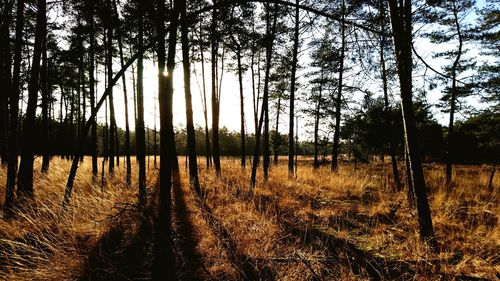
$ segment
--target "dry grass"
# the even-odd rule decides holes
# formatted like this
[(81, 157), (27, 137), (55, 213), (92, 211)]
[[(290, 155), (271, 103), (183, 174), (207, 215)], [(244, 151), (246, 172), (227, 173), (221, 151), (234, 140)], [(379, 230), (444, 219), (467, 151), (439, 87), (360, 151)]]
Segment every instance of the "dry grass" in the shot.
[[(374, 276), (366, 264), (360, 264), (363, 258), (382, 263), (379, 268), (394, 266), (388, 272), (401, 275), (382, 275), (383, 279), (456, 279), (470, 277), (498, 280), (500, 269), (500, 232), (498, 221), (500, 214), (499, 197), (500, 181), (497, 175), (494, 182), (495, 189), (492, 194), (486, 188), (490, 167), (482, 166), (455, 166), (455, 180), (451, 189), (444, 188), (444, 169), (442, 165), (430, 164), (425, 167), (432, 213), (441, 251), (437, 255), (418, 239), (416, 212), (407, 205), (405, 191), (394, 192), (389, 164), (360, 165), (355, 173), (352, 165), (342, 164), (338, 174), (332, 174), (327, 166), (314, 171), (307, 160), (300, 161), (297, 178), (289, 179), (285, 162), (271, 168), (269, 183), (263, 183), (260, 170), (254, 198), (248, 197), (250, 169), (242, 170), (237, 160), (224, 159), (222, 178), (217, 178), (214, 171), (200, 167), (200, 179), (205, 195), (203, 200), (189, 188), (185, 166), (181, 162), (182, 185), (173, 188), (173, 225), (178, 277), (182, 280), (239, 280), (251, 277), (263, 280), (363, 280)], [(12, 219), (0, 219), (0, 280), (73, 280), (85, 275), (89, 269), (92, 257), (102, 240), (119, 221), (108, 219), (119, 214), (126, 205), (136, 203), (137, 189), (126, 187), (124, 163), (116, 170), (114, 178), (107, 176), (102, 191), (100, 178), (93, 182), (89, 158), (80, 166), (70, 207), (67, 212), (62, 212), (60, 206), (70, 162), (54, 158), (48, 175), (40, 174), (37, 158), (35, 177), (35, 200), (23, 203)], [(139, 216), (133, 214), (124, 217), (125, 234), (121, 239), (133, 239), (139, 227)], [(148, 187), (154, 186), (158, 173), (151, 163), (148, 175)], [(324, 242), (326, 236), (338, 246), (341, 240), (344, 248), (334, 249)], [(349, 249), (363, 253), (362, 257), (352, 257)], [(0, 167), (0, 181), (5, 182), (5, 169)], [(134, 162), (132, 182), (138, 181)], [(0, 185), (1, 201), (6, 192)], [(306, 233), (298, 233), (297, 229), (305, 229)]]
[[(91, 163), (90, 159), (85, 159), (78, 172), (70, 205), (66, 212), (61, 210), (61, 204), (70, 164), (68, 161), (55, 158), (51, 161), (49, 173), (45, 175), (40, 173), (40, 159), (36, 160), (35, 167), (34, 180), (35, 200), (25, 202), (15, 212), (13, 219), (0, 219), (0, 279), (11, 280), (73, 280), (85, 272), (90, 253), (116, 220), (110, 221), (109, 218), (119, 213), (126, 204), (134, 204), (137, 193), (135, 189), (128, 188), (124, 182), (125, 176), (124, 159), (112, 178), (105, 174), (105, 181), (101, 190), (101, 177), (96, 181), (92, 181)], [(6, 168), (2, 167), (0, 171), (0, 182), (5, 182)], [(3, 205), (5, 187), (2, 183), (0, 187), (1, 205)], [(150, 187), (156, 177), (155, 172), (149, 174), (148, 181)], [(137, 182), (137, 176), (133, 173), (132, 182)]]
[[(500, 213), (498, 190), (500, 182), (497, 176), (493, 185), (497, 187), (492, 194), (486, 189), (490, 168), (475, 166), (456, 166), (455, 179), (451, 192), (444, 187), (444, 168), (440, 165), (426, 165), (426, 175), (436, 234), (442, 251), (437, 255), (419, 240), (415, 209), (408, 207), (405, 191), (393, 192), (390, 166), (383, 164), (361, 165), (355, 173), (351, 165), (343, 165), (337, 175), (331, 173), (329, 168), (321, 168), (315, 171), (307, 165), (300, 166), (297, 179), (289, 179), (286, 165), (283, 161), (281, 165), (272, 167), (269, 182), (263, 185), (261, 178), (255, 190), (256, 198), (271, 198), (286, 217), (299, 221), (308, 227), (317, 228), (333, 237), (341, 239), (380, 260), (404, 265), (403, 271), (411, 272), (412, 278), (424, 280), (438, 276), (473, 277), (496, 280), (500, 271), (500, 230), (498, 224)], [(249, 170), (245, 175), (236, 161), (226, 160), (223, 164), (223, 175), (221, 180), (215, 178), (212, 173), (201, 172), (203, 186), (209, 191), (207, 201), (217, 217), (232, 233), (239, 251), (255, 258), (288, 257), (295, 251), (303, 253), (306, 260), (325, 260), (329, 252), (315, 252), (302, 243), (291, 243), (282, 237), (290, 237), (289, 230), (279, 224), (276, 211), (256, 213), (255, 202), (242, 199), (238, 200), (234, 194), (245, 193), (248, 189)], [(311, 271), (300, 263), (289, 263), (282, 269), (270, 262), (278, 280), (311, 280), (312, 271), (323, 273), (329, 266), (324, 262), (313, 263)], [(323, 276), (346, 279), (345, 269), (337, 269), (337, 273)], [(353, 265), (343, 264), (348, 268)]]

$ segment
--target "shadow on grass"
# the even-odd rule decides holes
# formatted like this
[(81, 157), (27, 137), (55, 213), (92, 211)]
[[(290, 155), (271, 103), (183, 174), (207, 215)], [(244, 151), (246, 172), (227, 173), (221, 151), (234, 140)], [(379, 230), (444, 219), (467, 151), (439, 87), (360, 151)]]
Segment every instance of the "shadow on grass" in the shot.
[(99, 280), (147, 280), (151, 279), (152, 248), (153, 235), (151, 219), (143, 218), (137, 230), (131, 233), (130, 226), (125, 222), (120, 222), (111, 226), (107, 234), (103, 236), (93, 249), (88, 254), (87, 265), (85, 271), (77, 280), (90, 280), (94, 281)]

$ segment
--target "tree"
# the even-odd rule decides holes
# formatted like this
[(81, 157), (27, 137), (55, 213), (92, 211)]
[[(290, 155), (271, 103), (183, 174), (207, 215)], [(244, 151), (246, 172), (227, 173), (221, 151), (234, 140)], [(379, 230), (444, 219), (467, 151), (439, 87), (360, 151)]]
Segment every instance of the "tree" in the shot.
[(473, 6), (475, 1), (471, 0), (453, 0), (449, 1), (430, 1), (431, 8), (427, 12), (426, 16), (439, 25), (439, 29), (429, 34), (431, 42), (440, 44), (447, 43), (456, 43), (456, 50), (447, 50), (435, 53), (435, 57), (442, 57), (452, 61), (451, 65), (445, 66), (446, 74), (451, 77), (443, 81), (451, 80), (451, 85), (446, 87), (444, 95), (441, 100), (446, 103), (446, 107), (449, 112), (449, 117), (448, 134), (447, 138), (448, 144), (446, 162), (446, 182), (448, 186), (451, 182), (452, 178), (452, 165), (455, 159), (455, 150), (454, 129), (455, 113), (457, 110), (458, 100), (470, 94), (470, 88), (466, 85), (459, 85), (458, 76), (464, 71), (472, 67), (474, 65), (464, 59), (466, 51), (465, 45), (470, 37), (468, 34), (468, 28), (463, 21)]
[(292, 57), (291, 76), (289, 106), (289, 125), (288, 148), (288, 170), (289, 176), (293, 176), (294, 172), (294, 161), (293, 163), (295, 153), (294, 146), (294, 129), (295, 107), (296, 76), (298, 60), (299, 36), (299, 8), (298, 6), (300, 2), (296, 0), (297, 7), (295, 8), (294, 29), (294, 35)]
[(186, 124), (188, 142), (189, 164), (189, 170), (190, 182), (196, 192), (199, 194), (201, 193), (198, 177), (197, 155), (196, 148), (196, 142), (193, 118), (192, 102), (191, 87), (190, 88), (191, 83), (190, 76), (191, 76), (189, 56), (188, 26), (188, 21), (186, 15), (186, 1), (178, 1), (179, 5), (180, 13), (182, 19), (181, 26), (181, 37), (182, 51), (184, 75), (185, 101), (186, 103), (186, 114), (187, 126)]
[(412, 23), (411, 0), (406, 0), (402, 3), (395, 0), (389, 0), (389, 5), (395, 53), (400, 84), (402, 113), (404, 128), (404, 136), (408, 153), (408, 160), (411, 167), (411, 179), (414, 190), (416, 201), (420, 231), (420, 237), (425, 240), (435, 249), (437, 249), (437, 242), (434, 233), (430, 209), (426, 192), (426, 187), (416, 136), (416, 128), (413, 109), (412, 95)]
[[(332, 165), (331, 167), (332, 171), (337, 172), (338, 170), (339, 141), (340, 135), (341, 108), (343, 88), (344, 61), (345, 57), (346, 47), (346, 27), (343, 21), (340, 25), (341, 42), (339, 62), (338, 75), (338, 82), (337, 97), (335, 101), (335, 131), (333, 144), (332, 159)], [(341, 7), (341, 16), (342, 20), (345, 20), (346, 10), (345, 0), (342, 0)]]
[(0, 12), (0, 87), (5, 90), (0, 97), (0, 160), (2, 165), (6, 164), (8, 159), (8, 126), (9, 116), (8, 107), (9, 95), (12, 90), (11, 78), (12, 80), (11, 65), (10, 34), (10, 27), (12, 20), (12, 11), (13, 1), (4, 1), (2, 4), (2, 8)]
[(38, 0), (37, 5), (37, 10), (36, 29), (31, 72), (28, 94), (28, 105), (22, 131), (21, 146), (21, 159), (18, 177), (18, 187), (17, 194), (20, 196), (24, 196), (33, 197), (33, 175), (34, 153), (34, 148), (33, 137), (35, 129), (35, 121), (39, 86), (40, 64), (44, 43), (46, 39), (46, 0)]
[[(136, 131), (136, 145), (137, 159), (139, 163), (139, 200), (142, 206), (145, 206), (146, 200), (146, 183), (145, 148), (146, 141), (145, 136), (144, 113), (144, 105), (143, 82), (143, 55), (141, 54), (138, 59), (137, 66), (137, 115), (135, 133)], [(140, 51), (143, 47), (144, 43), (143, 44), (144, 20), (144, 10), (143, 3), (138, 3), (138, 10), (138, 48)]]
[[(124, 97), (125, 121), (125, 143), (126, 165), (126, 181), (129, 186), (131, 183), (131, 163), (130, 154), (131, 156), (130, 147), (130, 135), (129, 120), (128, 99), (125, 74), (122, 77), (122, 84)], [(120, 60), (120, 64), (123, 69), (124, 66), (124, 60), (122, 39), (123, 35), (123, 29), (119, 28), (117, 32), (118, 37), (118, 41)], [(114, 0), (114, 12), (118, 20), (118, 12), (116, 0)], [(155, 119), (155, 127), (156, 125), (156, 117)], [(155, 142), (155, 149), (156, 147), (156, 140)], [(155, 156), (156, 158), (156, 151)], [(155, 135), (156, 138), (156, 132)]]
[(231, 20), (227, 23), (231, 42), (228, 47), (232, 49), (236, 55), (237, 65), (237, 71), (239, 84), (240, 106), (240, 124), (241, 158), (241, 165), (244, 170), (246, 165), (245, 136), (245, 118), (244, 105), (243, 82), (243, 73), (245, 70), (242, 61), (243, 52), (249, 48), (250, 31), (244, 27), (250, 23), (248, 21), (244, 21), (244, 19), (250, 19), (251, 11), (254, 7), (250, 6), (236, 6), (239, 8), (236, 12), (234, 5), (231, 10)]
[(9, 105), (10, 106), (9, 111), (10, 118), (9, 123), (8, 158), (7, 180), (5, 198), (5, 209), (8, 216), (10, 213), (14, 203), (14, 195), (18, 157), (18, 148), (17, 144), (18, 126), (19, 97), (21, 92), (20, 87), (20, 73), (22, 57), (23, 36), (24, 18), (24, 9), (25, 4), (24, 0), (17, 1), (16, 14), (16, 24), (15, 33), (13, 71)]
[(175, 51), (176, 49), (179, 9), (181, 5), (178, 0), (174, 2), (173, 10), (170, 11), (170, 20), (168, 44), (168, 54), (166, 58), (165, 46), (166, 30), (164, 20), (166, 14), (164, 1), (155, 1), (156, 7), (155, 21), (156, 33), (156, 50), (158, 61), (158, 81), (159, 87), (158, 94), (160, 109), (160, 177), (157, 224), (155, 227), (155, 243), (154, 254), (155, 258), (153, 266), (153, 278), (158, 280), (163, 279), (170, 280), (174, 280), (175, 259), (173, 257), (171, 230), (171, 187), (172, 179), (178, 171), (178, 166), (176, 160), (176, 152), (173, 125), (172, 100), (173, 92), (173, 79), (175, 64)]
[(498, 39), (500, 35), (500, 31), (496, 28), (498, 25), (498, 18), (500, 13), (499, 0), (491, 0), (483, 8), (479, 10), (479, 16), (477, 20), (477, 25), (475, 29), (477, 33), (474, 37), (481, 45), (481, 55), (487, 56), (493, 58), (493, 60), (488, 59), (487, 61), (481, 64), (479, 68), (480, 86), (484, 91), (482, 101), (492, 104), (492, 110), (498, 112), (500, 108), (500, 61), (498, 57), (498, 51), (500, 48), (500, 43)]
[[(382, 83), (384, 98), (384, 102), (385, 110), (386, 114), (385, 121), (390, 123), (395, 120), (389, 117), (390, 106), (389, 102), (388, 83), (388, 76), (386, 66), (386, 58), (387, 40), (384, 35), (380, 35), (380, 69), (381, 73)], [(386, 127), (387, 129), (386, 131), (390, 137), (388, 141), (391, 159), (391, 163), (394, 181), (396, 186), (396, 190), (401, 190), (402, 185), (400, 180), (398, 168), (397, 163), (396, 153), (395, 140), (392, 134), (391, 135), (390, 127)], [(380, 3), (380, 21), (381, 31), (385, 33), (387, 24), (386, 19), (386, 5), (383, 0)]]
[(217, 15), (216, 0), (213, 0), (214, 6), (212, 11), (211, 36), (211, 96), (212, 110), (212, 149), (214, 165), (215, 167), (217, 176), (220, 176), (221, 172), (220, 156), (219, 149), (219, 121), (220, 99), (220, 92), (217, 86), (217, 74), (216, 76), (217, 68), (218, 40), (217, 39)]

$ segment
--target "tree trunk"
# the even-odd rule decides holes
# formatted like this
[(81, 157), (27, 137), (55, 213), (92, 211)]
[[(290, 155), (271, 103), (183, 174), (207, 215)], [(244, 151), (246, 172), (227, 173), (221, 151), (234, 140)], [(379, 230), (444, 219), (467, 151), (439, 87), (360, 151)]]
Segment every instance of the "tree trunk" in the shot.
[[(146, 177), (145, 154), (145, 141), (144, 109), (143, 80), (143, 55), (140, 55), (138, 59), (137, 68), (137, 119), (135, 131), (136, 131), (136, 155), (139, 165), (139, 180), (138, 185), (139, 197), (139, 201), (142, 206), (145, 206), (146, 200)], [(143, 49), (143, 22), (144, 18), (142, 11), (142, 5), (140, 5), (139, 27), (138, 42), (138, 49)]]
[(246, 158), (245, 137), (246, 137), (245, 132), (245, 121), (244, 104), (243, 85), (243, 81), (241, 57), (241, 50), (238, 49), (237, 53), (236, 51), (237, 56), (238, 70), (239, 85), (240, 95), (240, 129), (241, 151), (241, 166), (244, 170), (245, 169), (246, 163)]
[(42, 150), (43, 156), (41, 169), (42, 173), (47, 173), (49, 169), (50, 158), (49, 151), (49, 147), (50, 143), (49, 138), (48, 121), (49, 123), (48, 117), (49, 119), (48, 113), (49, 95), (47, 83), (47, 78), (48, 65), (46, 43), (45, 39), (43, 45), (42, 61), (41, 76), (40, 75), (41, 82), (42, 104), (42, 131), (41, 129), (42, 137)]
[[(382, 35), (380, 38), (380, 55), (381, 73), (383, 85), (384, 100), (386, 117), (386, 122), (392, 126), (392, 117), (389, 116), (389, 110), (390, 108), (388, 96), (388, 87), (386, 66), (385, 62), (385, 58), (386, 38)], [(389, 146), (393, 176), (397, 191), (401, 191), (402, 186), (399, 174), (396, 155), (395, 142), (392, 132), (390, 130), (386, 132), (389, 139)], [(384, 1), (382, 0), (380, 8), (381, 18), (382, 22), (381, 23), (382, 32), (385, 32), (385, 11), (386, 5)]]
[(206, 158), (206, 162), (207, 170), (211, 165), (212, 161), (211, 156), (211, 148), (209, 132), (208, 125), (208, 120), (207, 99), (206, 88), (205, 69), (205, 65), (203, 45), (202, 36), (202, 26), (200, 20), (200, 36), (199, 40), (200, 44), (199, 48), (200, 48), (201, 63), (202, 73), (202, 87), (203, 85), (202, 94), (202, 98), (201, 96), (202, 101), (204, 117), (205, 125), (205, 136)]
[(216, 75), (217, 67), (217, 54), (218, 50), (217, 33), (217, 21), (216, 17), (217, 15), (217, 11), (215, 7), (216, 1), (214, 0), (214, 6), (212, 15), (211, 34), (211, 63), (212, 103), (212, 142), (213, 150), (212, 148), (214, 165), (216, 170), (216, 175), (221, 176), (220, 152), (219, 139), (219, 121), (220, 99), (219, 92), (217, 88), (217, 79)]
[[(341, 45), (340, 62), (339, 71), (338, 86), (337, 95), (335, 103), (335, 127), (333, 147), (332, 156), (332, 164), (331, 168), (333, 172), (338, 172), (339, 143), (340, 135), (341, 108), (342, 97), (344, 64), (346, 46), (345, 23), (343, 22), (339, 25), (341, 25)], [(346, 2), (342, 1), (341, 13), (342, 22), (345, 18), (345, 3)]]
[(34, 137), (36, 110), (37, 106), (39, 83), (40, 67), (40, 63), (43, 46), (46, 39), (46, 0), (38, 0), (37, 9), (37, 15), (35, 37), (32, 66), (28, 94), (28, 104), (22, 132), (21, 147), (22, 148), (20, 165), (18, 177), (18, 187), (17, 194), (20, 196), (24, 196), (33, 197), (33, 175), (34, 153)]
[(95, 110), (91, 114), (84, 127), (83, 132), (78, 141), (76, 153), (71, 166), (70, 171), (67, 182), (63, 200), (62, 205), (63, 209), (65, 209), (69, 203), (71, 197), (74, 181), (78, 167), (79, 157), (81, 157), (83, 152), (86, 137), (89, 131), (93, 125), (96, 117), (97, 112), (102, 106), (105, 102), (108, 96), (112, 86), (116, 84), (117, 82), (125, 72), (135, 61), (141, 55), (147, 50), (153, 46), (153, 43), (151, 43), (146, 46), (140, 50), (129, 59), (125, 65), (115, 76), (110, 84), (110, 87), (107, 87), (95, 107)]
[(168, 45), (167, 72), (166, 78), (164, 75), (165, 67), (165, 42), (166, 32), (164, 22), (165, 14), (165, 5), (163, 1), (157, 1), (156, 29), (157, 33), (156, 43), (158, 62), (158, 74), (160, 114), (160, 177), (158, 217), (155, 233), (155, 240), (153, 270), (153, 279), (158, 280), (175, 280), (175, 259), (173, 255), (171, 231), (171, 186), (173, 174), (178, 173), (178, 165), (176, 161), (176, 153), (173, 126), (172, 97), (173, 97), (173, 77), (175, 65), (175, 53), (177, 37), (177, 32), (179, 12), (178, 1), (175, 1), (174, 9), (170, 14), (170, 21)]
[[(115, 145), (116, 137), (115, 139), (116, 123), (114, 105), (113, 91), (111, 90), (109, 97), (110, 122), (109, 133), (109, 172), (110, 176), (113, 176), (114, 172), (115, 158)], [(113, 16), (111, 16), (113, 13), (112, 4), (111, 0), (107, 0), (107, 6), (108, 12), (110, 15), (108, 19), (108, 23), (106, 35), (107, 37), (107, 63), (107, 77), (108, 84), (112, 82), (113, 76)]]
[(97, 131), (96, 108), (95, 81), (94, 77), (95, 67), (94, 62), (95, 64), (95, 48), (94, 50), (95, 42), (94, 13), (94, 8), (93, 1), (87, 1), (88, 8), (88, 21), (90, 25), (89, 30), (89, 42), (90, 40), (89, 49), (89, 85), (90, 93), (89, 91), (90, 99), (91, 115), (93, 118), (91, 121), (91, 142), (92, 166), (92, 170), (93, 178), (97, 179), (98, 174), (97, 151)]
[(3, 90), (0, 96), (0, 160), (2, 165), (5, 165), (8, 161), (8, 125), (9, 121), (8, 102), (12, 89), (11, 65), (12, 61), (11, 62), (10, 37), (10, 26), (12, 19), (12, 11), (13, 1), (3, 1), (6, 3), (2, 3), (2, 13), (0, 16), (2, 19), (0, 29), (0, 86)]
[[(78, 37), (78, 42), (79, 46), (78, 46), (80, 54), (78, 64), (78, 69), (80, 81), (79, 87), (81, 87), (81, 102), (82, 108), (79, 121), (79, 137), (83, 133), (83, 129), (85, 125), (86, 117), (86, 85), (84, 69), (84, 53), (83, 40), (79, 31), (77, 35)], [(81, 19), (79, 15), (78, 20), (78, 25), (80, 30), (82, 30)], [(85, 156), (81, 155), (81, 161), (83, 162)]]
[[(124, 99), (125, 119), (125, 144), (126, 166), (126, 179), (127, 185), (131, 185), (131, 168), (130, 145), (130, 132), (129, 117), (128, 100), (126, 78), (124, 74), (122, 77), (122, 83)], [(117, 31), (118, 38), (119, 54), (120, 58), (120, 62), (122, 69), (124, 66), (124, 58), (123, 51), (122, 34), (122, 30)], [(115, 12), (118, 17), (116, 0), (114, 2)]]
[(263, 165), (264, 181), (267, 182), (268, 178), (270, 160), (269, 131), (269, 79), (271, 66), (271, 62), (273, 49), (273, 43), (276, 30), (277, 16), (277, 4), (274, 4), (274, 13), (272, 26), (270, 26), (270, 9), (269, 2), (267, 2), (267, 32), (266, 32), (269, 37), (269, 39), (266, 45), (266, 63), (264, 91), (263, 103), (264, 119), (263, 149), (264, 151), (263, 160)]
[[(183, 62), (184, 78), (185, 100), (186, 104), (187, 136), (189, 159), (189, 172), (190, 182), (195, 191), (199, 194), (201, 194), (200, 186), (198, 178), (197, 154), (196, 149), (196, 142), (193, 118), (192, 102), (191, 87), (190, 89), (191, 81), (190, 77), (191, 73), (190, 68), (188, 35), (188, 22), (183, 19), (181, 26), (181, 36), (182, 52)], [(181, 11), (181, 17), (186, 18), (186, 2), (181, 0), (182, 1), (178, 1)]]
[[(296, 74), (298, 59), (299, 32), (299, 8), (298, 5), (295, 9), (295, 17), (294, 38), (294, 42), (292, 54), (291, 84), (290, 89), (289, 122), (288, 150), (288, 172), (290, 179), (294, 174), (294, 156), (295, 152), (294, 147), (294, 129), (295, 107), (295, 94)], [(299, 0), (296, 0), (296, 4), (299, 5)]]
[(454, 17), (454, 21), (457, 33), (459, 46), (458, 45), (457, 55), (451, 69), (452, 82), (450, 102), (449, 122), (447, 139), (448, 143), (448, 151), (446, 161), (446, 185), (450, 186), (452, 179), (452, 166), (454, 159), (455, 150), (454, 143), (454, 115), (456, 110), (457, 88), (457, 73), (459, 66), (462, 53), (463, 44), (463, 40), (461, 32), (460, 24), (458, 18), (458, 13), (456, 5), (456, 1), (451, 1), (452, 3)]
[(24, 0), (17, 1), (16, 16), (16, 25), (14, 51), (14, 60), (12, 82), (10, 97), (10, 107), (9, 132), (8, 159), (7, 180), (5, 198), (5, 206), (6, 214), (10, 216), (14, 201), (14, 194), (18, 157), (18, 150), (17, 146), (18, 134), (18, 119), (20, 88), (20, 70), (22, 59), (23, 32), (24, 20), (24, 7), (25, 5)]
[(274, 159), (273, 158), (275, 166), (276, 165), (278, 164), (278, 160), (279, 140), (279, 117), (281, 110), (281, 102), (282, 94), (284, 93), (280, 93), (278, 97), (277, 111), (275, 129), (275, 137), (273, 145)]
[(411, 165), (410, 165), (407, 147), (406, 141), (405, 143), (404, 151), (405, 163), (406, 173), (407, 193), (407, 200), (409, 204), (411, 207), (415, 207), (415, 194), (413, 186), (413, 184), (411, 176)]
[(318, 100), (316, 106), (315, 113), (314, 134), (314, 153), (313, 168), (316, 169), (319, 167), (318, 154), (318, 145), (319, 137), (318, 133), (319, 129), (320, 113), (321, 100), (322, 94), (322, 88), (320, 85)]
[(400, 83), (402, 111), (405, 137), (407, 145), (409, 163), (411, 167), (411, 178), (415, 193), (417, 206), (418, 218), (420, 229), (420, 237), (428, 242), (431, 247), (437, 250), (437, 241), (434, 235), (431, 213), (426, 192), (426, 186), (422, 168), (416, 135), (416, 127), (412, 103), (412, 39), (411, 0), (405, 0), (398, 4), (397, 0), (389, 0), (390, 13), (393, 32), (393, 36), (396, 59)]

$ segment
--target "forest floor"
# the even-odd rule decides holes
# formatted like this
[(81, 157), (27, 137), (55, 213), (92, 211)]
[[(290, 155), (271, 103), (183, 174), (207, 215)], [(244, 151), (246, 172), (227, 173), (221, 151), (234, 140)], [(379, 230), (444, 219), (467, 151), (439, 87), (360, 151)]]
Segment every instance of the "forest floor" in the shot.
[[(394, 191), (389, 164), (377, 163), (358, 165), (356, 172), (351, 164), (342, 164), (338, 174), (331, 174), (329, 166), (313, 171), (308, 160), (300, 161), (297, 178), (289, 179), (285, 161), (271, 168), (268, 184), (260, 176), (253, 197), (248, 196), (250, 163), (245, 171), (239, 165), (239, 159), (225, 159), (222, 164), (222, 176), (217, 178), (213, 169), (207, 170), (200, 157), (200, 182), (204, 194), (198, 195), (189, 187), (185, 165), (181, 162), (181, 185), (173, 186), (172, 201), (174, 251), (177, 261), (176, 272), (179, 280), (425, 280), (498, 280), (500, 276), (500, 179), (495, 177), (493, 193), (486, 188), (491, 166), (455, 166), (455, 180), (450, 188), (444, 188), (444, 165), (430, 164), (425, 166), (431, 209), (440, 252), (434, 252), (419, 240), (416, 211), (408, 205), (405, 191)], [(113, 178), (106, 175), (93, 182), (88, 158), (78, 174), (72, 203), (67, 212), (61, 212), (60, 208), (69, 162), (58, 159), (51, 162), (51, 172), (45, 176), (36, 171), (35, 178), (36, 200), (24, 203), (13, 220), (0, 219), (0, 279), (17, 280), (133, 280), (150, 278), (152, 239), (152, 219), (135, 210), (136, 190), (125, 186), (125, 172), (123, 160)], [(151, 160), (148, 175), (149, 195), (154, 194), (158, 172)], [(4, 180), (5, 171), (1, 170), (0, 180)], [(137, 182), (135, 172), (131, 182)]]

